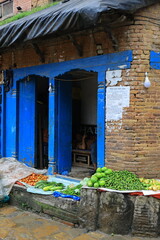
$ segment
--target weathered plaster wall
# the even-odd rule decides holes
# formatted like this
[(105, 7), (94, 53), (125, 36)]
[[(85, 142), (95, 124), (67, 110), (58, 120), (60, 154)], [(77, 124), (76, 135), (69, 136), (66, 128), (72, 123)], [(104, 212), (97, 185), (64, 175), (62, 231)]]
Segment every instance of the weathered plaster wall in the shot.
[[(118, 51), (133, 49), (133, 60), (131, 69), (122, 70), (121, 76), (121, 80), (117, 82), (116, 86), (130, 86), (130, 98), (129, 107), (123, 108), (122, 119), (114, 121), (106, 121), (106, 164), (113, 169), (125, 169), (133, 171), (139, 175), (150, 178), (155, 177), (159, 178), (160, 162), (159, 160), (160, 152), (160, 70), (155, 70), (150, 68), (150, 50), (160, 51), (160, 23), (159, 18), (160, 4), (157, 4), (136, 13), (134, 21), (124, 26), (120, 26), (114, 29), (113, 33), (117, 39), (119, 47)], [(38, 44), (45, 57), (45, 64), (49, 63), (58, 62), (81, 58), (72, 42), (67, 37), (54, 39), (50, 38), (42, 41)], [(39, 57), (35, 52), (31, 45), (26, 45), (23, 47), (15, 48), (2, 54), (2, 69), (27, 67), (42, 64)], [(79, 44), (83, 46), (83, 58), (97, 55), (97, 44), (102, 44), (102, 49), (104, 54), (115, 52), (109, 37), (106, 33), (102, 32), (92, 33), (88, 31), (87, 33), (76, 34), (76, 39)], [(143, 85), (145, 74), (147, 72), (152, 85), (148, 90)]]

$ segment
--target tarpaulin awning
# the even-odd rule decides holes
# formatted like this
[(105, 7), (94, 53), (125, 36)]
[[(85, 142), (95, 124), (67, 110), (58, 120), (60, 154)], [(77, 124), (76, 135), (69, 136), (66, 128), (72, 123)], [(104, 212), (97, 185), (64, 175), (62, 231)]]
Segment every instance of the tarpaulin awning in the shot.
[(97, 25), (100, 17), (103, 12), (108, 16), (106, 24), (111, 22), (111, 16), (117, 18), (117, 13), (124, 15), (133, 13), (139, 9), (146, 7), (155, 3), (159, 2), (159, 0), (95, 0), (70, 0), (70, 1), (63, 3), (62, 2), (58, 4), (33, 14), (8, 24), (0, 26), (0, 48), (8, 47), (14, 44), (24, 42), (38, 38), (45, 37), (51, 35), (55, 36), (71, 32), (88, 29), (93, 27)]

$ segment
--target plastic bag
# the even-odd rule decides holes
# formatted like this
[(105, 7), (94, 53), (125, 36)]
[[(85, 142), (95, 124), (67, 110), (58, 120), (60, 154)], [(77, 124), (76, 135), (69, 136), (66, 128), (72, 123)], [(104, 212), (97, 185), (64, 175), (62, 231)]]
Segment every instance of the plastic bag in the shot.
[(69, 198), (73, 199), (74, 200), (79, 201), (80, 199), (81, 198), (77, 196), (64, 194), (60, 192), (56, 191), (54, 191), (53, 196), (56, 197)]
[(5, 194), (4, 193), (4, 189), (2, 184), (1, 175), (0, 177), (0, 201), (3, 199)]

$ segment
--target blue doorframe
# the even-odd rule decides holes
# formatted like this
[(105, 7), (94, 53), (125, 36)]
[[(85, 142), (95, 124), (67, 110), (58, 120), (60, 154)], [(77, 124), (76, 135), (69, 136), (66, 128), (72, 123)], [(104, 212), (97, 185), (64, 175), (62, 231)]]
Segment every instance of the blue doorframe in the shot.
[[(107, 70), (111, 70), (122, 69), (130, 68), (132, 59), (132, 50), (122, 52), (103, 55), (86, 58), (78, 59), (69, 61), (43, 65), (25, 68), (17, 69), (14, 70), (14, 82), (18, 81), (29, 75), (38, 75), (42, 77), (49, 77), (49, 82), (52, 86), (52, 90), (49, 94), (49, 162), (48, 173), (53, 174), (56, 170), (56, 165), (58, 161), (56, 153), (56, 145), (55, 141), (56, 137), (56, 122), (57, 118), (55, 110), (57, 102), (56, 103), (55, 82), (54, 78), (59, 75), (61, 75), (72, 70), (77, 69), (82, 69), (86, 71), (92, 71), (97, 72), (98, 76), (98, 81), (97, 102), (98, 106), (97, 111), (97, 142), (98, 166), (104, 166), (105, 162), (105, 96), (105, 75)], [(12, 144), (12, 136), (10, 136), (10, 144)], [(5, 107), (9, 109), (9, 105)], [(15, 148), (15, 143), (13, 144), (14, 148)], [(16, 124), (14, 121), (15, 126), (16, 128)]]
[(17, 94), (16, 81), (15, 83), (14, 81), (13, 86), (7, 94), (5, 94), (5, 102), (4, 106), (5, 106), (4, 114), (5, 118), (4, 123), (3, 135), (5, 135), (3, 148), (4, 154), (3, 156), (8, 157), (13, 157), (17, 158)]
[(4, 132), (5, 128), (5, 120), (4, 122), (5, 118), (5, 100), (4, 87), (2, 84), (0, 87), (1, 90), (0, 91), (1, 102), (0, 100), (0, 157), (5, 156), (4, 150), (5, 136)]
[(150, 51), (150, 65), (152, 69), (155, 69), (160, 70), (160, 52)]
[(48, 140), (49, 138), (48, 147), (48, 174), (51, 175), (55, 173), (56, 171), (56, 144), (55, 140), (56, 136), (56, 126), (55, 128), (56, 122), (56, 110), (55, 108), (56, 104), (55, 83), (54, 77), (50, 77), (49, 80), (49, 118), (48, 123), (49, 121), (48, 132)]
[(101, 167), (105, 166), (105, 95), (105, 75), (106, 75), (105, 71), (99, 71), (98, 74), (98, 83), (97, 100), (97, 167)]

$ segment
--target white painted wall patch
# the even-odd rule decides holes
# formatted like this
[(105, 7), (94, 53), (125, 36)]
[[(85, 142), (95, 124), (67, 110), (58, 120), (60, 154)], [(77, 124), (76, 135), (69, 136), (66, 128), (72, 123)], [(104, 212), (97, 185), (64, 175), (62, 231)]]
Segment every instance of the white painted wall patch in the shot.
[(109, 71), (111, 70), (107, 71), (106, 72), (106, 77), (107, 87), (109, 83), (110, 86), (115, 86), (118, 82), (122, 81), (122, 70), (115, 70)]

